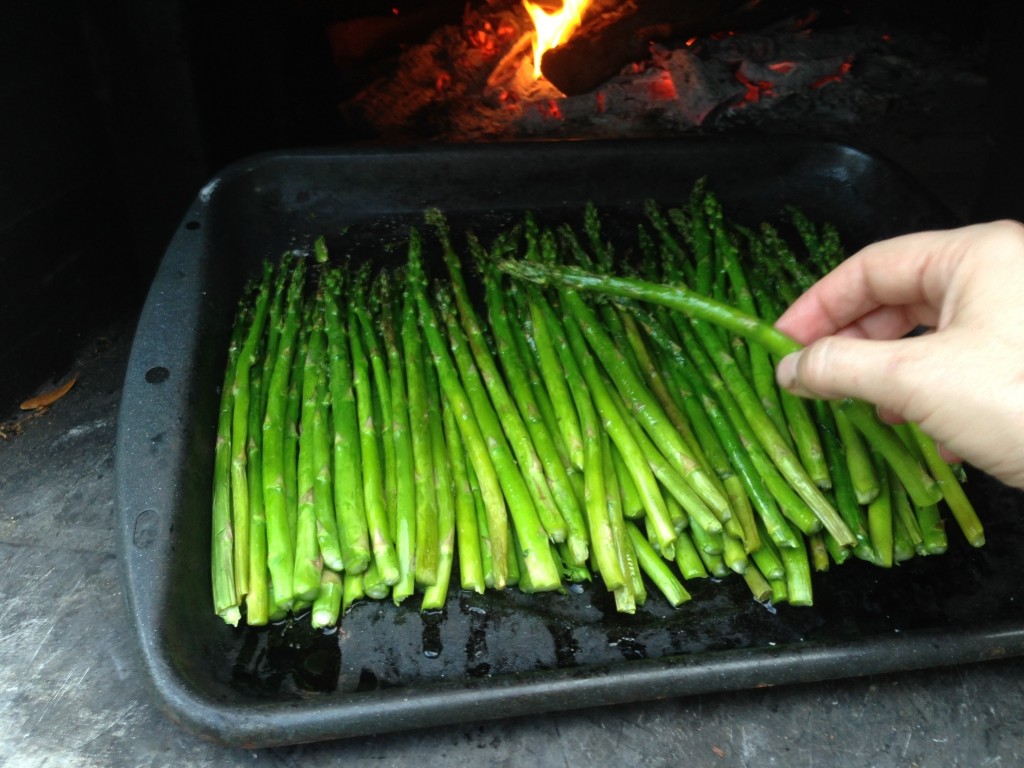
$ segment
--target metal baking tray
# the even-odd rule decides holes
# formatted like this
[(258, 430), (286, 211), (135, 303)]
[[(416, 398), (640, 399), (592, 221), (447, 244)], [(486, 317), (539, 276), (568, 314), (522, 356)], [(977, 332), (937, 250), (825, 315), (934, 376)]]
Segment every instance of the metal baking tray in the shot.
[(535, 143), (289, 152), (258, 155), (228, 167), (199, 192), (169, 245), (140, 316), (124, 384), (116, 454), (120, 550), (129, 607), (155, 699), (168, 716), (190, 731), (220, 743), (250, 747), (298, 743), (574, 708), (973, 662), (1024, 653), (1024, 559), (1017, 554), (1024, 521), (1020, 494), (974, 471), (966, 485), (987, 527), (989, 544), (978, 550), (967, 547), (951, 522), (949, 553), (917, 559), (887, 571), (855, 561), (815, 576), (815, 606), (767, 608), (753, 601), (741, 578), (688, 584), (695, 599), (673, 611), (655, 593), (635, 615), (620, 615), (600, 586), (530, 597), (514, 590), (481, 596), (452, 590), (444, 612), (420, 615), (413, 599), (398, 607), (386, 601), (357, 604), (333, 633), (314, 632), (302, 618), (261, 629), (227, 627), (212, 611), (209, 570), (210, 504), (216, 411), (230, 321), (243, 282), (265, 260), (346, 228), (362, 236), (355, 257), (380, 258), (431, 205), (481, 229), (531, 210), (568, 221), (590, 200), (624, 222), (639, 216), (644, 199), (681, 203), (697, 178), (706, 176), (731, 216), (741, 221), (782, 220), (786, 202), (837, 225), (850, 249), (892, 234), (950, 224), (947, 213), (895, 166), (852, 146), (786, 138)]

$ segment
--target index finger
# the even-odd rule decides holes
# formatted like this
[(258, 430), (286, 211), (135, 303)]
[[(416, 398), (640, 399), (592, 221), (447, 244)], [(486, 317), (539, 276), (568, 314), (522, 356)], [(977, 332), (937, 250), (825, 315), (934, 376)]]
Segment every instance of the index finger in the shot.
[(975, 226), (951, 230), (937, 230), (909, 234), (871, 244), (847, 259), (804, 293), (777, 319), (776, 328), (805, 344), (825, 336), (833, 335), (888, 307), (900, 307), (910, 329), (917, 324), (934, 325), (942, 302), (956, 268), (968, 250)]

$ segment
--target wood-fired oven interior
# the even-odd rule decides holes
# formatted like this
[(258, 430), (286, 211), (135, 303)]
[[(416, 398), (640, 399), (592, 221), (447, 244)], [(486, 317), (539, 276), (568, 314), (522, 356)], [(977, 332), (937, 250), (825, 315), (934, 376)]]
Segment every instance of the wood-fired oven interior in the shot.
[[(1013, 117), (1019, 90), (1017, 52), (1022, 13), (1016, 2), (989, 0), (969, 6), (953, 2), (862, 3), (711, 0), (594, 0), (570, 43), (547, 54), (538, 80), (530, 63), (531, 20), (520, 0), (283, 0), (241, 5), (180, 0), (155, 4), (13, 5), (3, 10), (0, 81), (7, 105), (0, 198), (0, 263), (7, 291), (0, 309), (0, 402), (9, 407), (21, 383), (54, 375), (79, 336), (114, 310), (136, 310), (180, 216), (203, 183), (227, 164), (253, 153), (296, 147), (592, 139), (622, 140), (767, 133), (811, 135), (852, 143), (887, 157), (916, 177), (962, 221), (1024, 215), (1017, 174), (1024, 165)], [(547, 10), (562, 8), (562, 0), (548, 0)]]

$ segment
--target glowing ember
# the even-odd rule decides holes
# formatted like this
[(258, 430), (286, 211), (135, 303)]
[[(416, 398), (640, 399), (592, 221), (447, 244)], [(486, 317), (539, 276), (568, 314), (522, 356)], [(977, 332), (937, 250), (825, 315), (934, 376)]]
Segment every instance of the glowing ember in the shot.
[(852, 67), (852, 60), (848, 59), (840, 65), (839, 70), (834, 73), (825, 75), (819, 78), (810, 84), (810, 89), (818, 89), (830, 83), (840, 82), (845, 75), (847, 75)]
[(561, 9), (549, 12), (544, 6), (523, 0), (524, 5), (532, 20), (535, 28), (535, 38), (533, 46), (534, 78), (542, 78), (541, 63), (544, 53), (567, 40), (580, 25), (583, 15), (592, 0), (563, 0)]

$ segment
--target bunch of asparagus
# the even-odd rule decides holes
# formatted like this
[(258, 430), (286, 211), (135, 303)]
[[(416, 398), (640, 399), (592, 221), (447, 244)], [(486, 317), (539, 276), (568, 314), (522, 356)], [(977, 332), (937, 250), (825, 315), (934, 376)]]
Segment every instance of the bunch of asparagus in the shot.
[(462, 590), (560, 591), (566, 583), (600, 579), (621, 612), (635, 612), (652, 584), (675, 607), (690, 599), (686, 580), (740, 575), (756, 600), (811, 605), (811, 574), (854, 557), (886, 568), (914, 556), (944, 553), (948, 543), (940, 503), (949, 509), (970, 545), (983, 545), (984, 531), (961, 486), (961, 468), (949, 465), (915, 425), (887, 425), (861, 401), (805, 401), (775, 387), (774, 365), (799, 346), (770, 325), (783, 307), (844, 256), (836, 229), (789, 208), (795, 238), (766, 223), (752, 229), (727, 219), (716, 196), (700, 181), (683, 204), (665, 209), (649, 200), (635, 237), (609, 237), (600, 212), (588, 204), (580, 225), (545, 225), (529, 212), (486, 245), (470, 229), (458, 243), (442, 211), (426, 211), (429, 243), (415, 226), (409, 232), (405, 265), (375, 271), (329, 255), (323, 237), (314, 244), (315, 259), (289, 253), (247, 286), (238, 304), (228, 353), (217, 430), (213, 502), (212, 575), (215, 610), (227, 623), (258, 625), (311, 608), (313, 626), (332, 627), (357, 600), (419, 597), (422, 611), (442, 608), (454, 573)]

